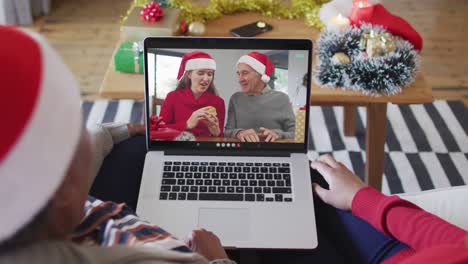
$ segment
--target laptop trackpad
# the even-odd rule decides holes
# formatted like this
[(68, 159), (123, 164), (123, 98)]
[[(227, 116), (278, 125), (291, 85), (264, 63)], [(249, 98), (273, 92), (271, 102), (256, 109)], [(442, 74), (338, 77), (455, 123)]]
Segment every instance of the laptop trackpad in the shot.
[(198, 226), (214, 233), (223, 241), (242, 241), (249, 240), (250, 236), (250, 210), (243, 208), (236, 209), (228, 208), (224, 209), (220, 208), (199, 208), (199, 217)]

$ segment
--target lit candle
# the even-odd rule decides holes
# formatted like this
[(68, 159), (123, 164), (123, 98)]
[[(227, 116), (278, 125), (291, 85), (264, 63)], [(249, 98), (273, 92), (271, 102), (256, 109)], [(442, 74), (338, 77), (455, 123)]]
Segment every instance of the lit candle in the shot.
[(353, 6), (358, 6), (356, 7), (363, 8), (368, 7), (372, 5), (371, 3), (365, 0), (353, 0)]
[(350, 24), (350, 20), (340, 14), (339, 15), (331, 18), (327, 26), (327, 29), (333, 31), (341, 31), (347, 28)]

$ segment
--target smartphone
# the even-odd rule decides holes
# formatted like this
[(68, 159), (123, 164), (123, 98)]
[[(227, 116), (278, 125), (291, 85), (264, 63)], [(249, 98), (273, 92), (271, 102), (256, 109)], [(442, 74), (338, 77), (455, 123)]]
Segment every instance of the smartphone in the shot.
[(264, 21), (260, 20), (255, 22), (238, 27), (237, 28), (231, 29), (230, 33), (235, 36), (238, 37), (252, 37), (265, 32), (271, 31), (274, 28), (269, 24)]

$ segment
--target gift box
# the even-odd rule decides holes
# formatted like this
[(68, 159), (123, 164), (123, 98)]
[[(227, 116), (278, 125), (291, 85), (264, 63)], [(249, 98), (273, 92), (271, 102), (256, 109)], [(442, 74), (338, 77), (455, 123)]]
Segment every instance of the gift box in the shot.
[(136, 41), (140, 41), (144, 40), (147, 36), (171, 36), (175, 35), (178, 29), (179, 23), (179, 18), (180, 10), (172, 8), (163, 8), (164, 16), (161, 20), (154, 22), (149, 22), (145, 21), (140, 18), (140, 11), (143, 9), (139, 7), (134, 7), (121, 27), (121, 33), (124, 40), (132, 42)]
[(138, 73), (142, 74), (144, 69), (143, 66), (143, 52), (142, 48), (141, 43), (133, 42), (123, 42), (119, 47), (114, 56), (114, 62), (115, 70), (121, 72), (134, 73)]
[(306, 113), (305, 109), (301, 108), (296, 112), (295, 123), (295, 136), (294, 141), (297, 142), (301, 143), (304, 142), (305, 136), (305, 123)]
[(178, 130), (166, 127), (166, 125), (164, 121), (161, 117), (155, 116), (151, 116), (150, 119), (150, 139), (153, 140), (176, 140), (176, 138), (183, 132)]

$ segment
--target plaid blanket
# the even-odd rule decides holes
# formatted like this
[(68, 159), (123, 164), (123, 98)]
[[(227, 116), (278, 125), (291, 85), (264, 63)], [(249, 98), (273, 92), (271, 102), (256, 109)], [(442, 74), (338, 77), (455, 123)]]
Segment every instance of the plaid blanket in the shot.
[(192, 252), (182, 241), (178, 240), (160, 227), (149, 223), (138, 218), (132, 210), (124, 204), (119, 204), (112, 202), (104, 202), (89, 195), (85, 205), (85, 216), (72, 235), (72, 240), (79, 244), (108, 246), (121, 245), (140, 245), (184, 252)]

